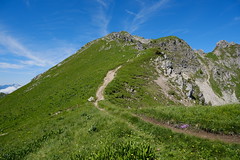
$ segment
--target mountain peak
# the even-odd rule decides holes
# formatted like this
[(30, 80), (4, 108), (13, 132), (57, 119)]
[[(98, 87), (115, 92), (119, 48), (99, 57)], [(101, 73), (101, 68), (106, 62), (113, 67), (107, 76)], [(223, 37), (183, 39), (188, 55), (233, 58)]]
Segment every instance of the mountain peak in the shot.
[(124, 36), (131, 36), (131, 34), (126, 31), (118, 31), (120, 32), (115, 32), (109, 33), (109, 34), (104, 37), (106, 37), (117, 36), (115, 37)]
[(219, 40), (221, 41), (217, 42), (216, 46), (219, 48), (224, 48), (237, 44), (234, 42), (228, 42), (225, 40)]
[(127, 42), (134, 42), (134, 36), (133, 36), (127, 32), (125, 31), (122, 31), (118, 32), (113, 32), (102, 38), (106, 38), (112, 40), (119, 40), (120, 39)]

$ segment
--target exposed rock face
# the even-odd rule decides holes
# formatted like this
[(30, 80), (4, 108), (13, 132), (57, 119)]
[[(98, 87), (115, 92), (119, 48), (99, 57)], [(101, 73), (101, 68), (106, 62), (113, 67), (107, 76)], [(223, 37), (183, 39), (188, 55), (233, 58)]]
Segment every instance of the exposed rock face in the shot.
[(208, 81), (204, 80), (202, 81), (196, 80), (195, 82), (199, 87), (202, 94), (204, 98), (205, 104), (218, 105), (224, 104), (224, 100), (219, 97), (215, 94)]
[(238, 67), (236, 68), (240, 69), (240, 45), (233, 42), (227, 43), (229, 42), (223, 41), (219, 41), (221, 42), (218, 42), (216, 47), (213, 53), (218, 56), (218, 62), (224, 66), (230, 68), (234, 67), (232, 68)]
[(216, 46), (219, 48), (224, 48), (228, 47), (232, 45), (235, 45), (237, 43), (231, 42), (230, 43), (224, 40), (220, 40), (222, 41), (217, 42)]
[(173, 36), (169, 36), (169, 37), (162, 38), (155, 40), (150, 41), (149, 46), (149, 47), (153, 47), (160, 48), (163, 50), (170, 52), (186, 52), (184, 53), (190, 56), (194, 56), (190, 53), (193, 53), (193, 51), (189, 45), (184, 41), (178, 38)]
[(187, 96), (189, 98), (193, 98), (193, 90), (194, 92), (192, 84), (188, 83), (186, 86)]
[[(215, 60), (209, 57), (202, 50), (194, 51), (182, 40), (172, 38), (162, 41), (157, 41), (149, 43), (149, 47), (158, 47), (165, 52), (158, 52), (159, 56), (155, 61), (162, 73), (171, 83), (176, 84), (176, 87), (180, 89), (186, 96), (186, 97), (195, 101), (200, 104), (204, 104), (221, 105), (231, 103), (239, 103), (240, 96), (238, 99), (235, 93), (239, 88), (237, 87), (236, 80), (239, 76), (240, 54), (240, 45), (233, 42), (229, 43), (225, 41), (220, 41), (212, 54), (216, 56)], [(237, 83), (240, 83), (240, 81), (238, 78)]]
[(135, 39), (134, 36), (131, 35), (127, 32), (121, 31), (123, 32), (114, 32), (106, 36), (105, 38), (107, 38), (111, 40), (122, 40), (126, 42), (134, 42)]
[(173, 69), (172, 62), (170, 60), (166, 60), (164, 61), (163, 62), (161, 67), (164, 71), (164, 75), (169, 75), (167, 76), (171, 75)]
[[(155, 65), (157, 71), (160, 77), (165, 80), (166, 85), (173, 84), (165, 88), (176, 90), (184, 100), (189, 100), (193, 103), (219, 105), (231, 103), (239, 103), (240, 97), (240, 91), (238, 91), (240, 86), (240, 45), (233, 42), (230, 43), (224, 40), (218, 42), (214, 51), (210, 54), (205, 54), (203, 50), (194, 50), (183, 40), (173, 36), (152, 40), (154, 39), (146, 39), (137, 36), (133, 36), (126, 32), (116, 32), (108, 35), (103, 39), (110, 41), (120, 41), (125, 43), (125, 45), (130, 45), (139, 51), (151, 48), (159, 49), (156, 52), (157, 58), (152, 61), (153, 65)], [(163, 88), (163, 85), (159, 86)]]
[(131, 45), (136, 46), (134, 47), (138, 50), (142, 50), (146, 49), (146, 45), (151, 41), (147, 39), (145, 39), (143, 38), (138, 36), (134, 36), (128, 33), (129, 32), (122, 31), (120, 32), (114, 32), (110, 34), (109, 34), (105, 37), (103, 39), (111, 41), (115, 41), (120, 42), (120, 41), (125, 43), (125, 45)]
[(199, 50), (194, 50), (194, 52), (200, 54), (198, 55), (203, 55), (204, 53), (205, 52), (201, 49), (197, 49)]

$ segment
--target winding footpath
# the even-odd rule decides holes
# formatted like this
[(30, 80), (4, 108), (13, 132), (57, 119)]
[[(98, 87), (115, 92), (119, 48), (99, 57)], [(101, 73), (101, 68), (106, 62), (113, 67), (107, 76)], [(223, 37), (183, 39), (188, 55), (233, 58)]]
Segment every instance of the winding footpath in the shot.
[(121, 67), (121, 66), (117, 67), (116, 69), (112, 70), (109, 71), (104, 79), (104, 82), (103, 83), (99, 88), (96, 93), (96, 98), (97, 98), (95, 102), (94, 103), (95, 107), (96, 107), (100, 110), (105, 110), (101, 108), (100, 108), (98, 104), (99, 101), (104, 100), (104, 91), (107, 86), (114, 78), (116, 73)]
[[(238, 135), (226, 135), (216, 134), (208, 132), (201, 130), (183, 129), (176, 128), (168, 124), (161, 122), (149, 117), (132, 114), (133, 116), (137, 117), (146, 122), (163, 127), (163, 128), (167, 128), (174, 132), (180, 133), (184, 134), (201, 138), (211, 140), (216, 140), (227, 143), (231, 143), (240, 144), (240, 136)], [(106, 111), (102, 108), (100, 108), (98, 102), (102, 100), (104, 100), (104, 91), (107, 86), (115, 77), (116, 73), (121, 67), (122, 66), (120, 66), (113, 70), (111, 70), (109, 71), (104, 79), (104, 81), (102, 85), (99, 88), (96, 93), (96, 100), (94, 103), (95, 107), (99, 109), (101, 111)]]
[(168, 124), (161, 122), (160, 122), (155, 119), (148, 117), (136, 115), (133, 116), (135, 116), (146, 122), (166, 128), (167, 128), (173, 131), (174, 132), (181, 133), (197, 137), (210, 140), (216, 140), (221, 141), (227, 143), (231, 143), (240, 144), (240, 136), (238, 135), (232, 135), (216, 134), (208, 132), (202, 130), (184, 129), (176, 128)]

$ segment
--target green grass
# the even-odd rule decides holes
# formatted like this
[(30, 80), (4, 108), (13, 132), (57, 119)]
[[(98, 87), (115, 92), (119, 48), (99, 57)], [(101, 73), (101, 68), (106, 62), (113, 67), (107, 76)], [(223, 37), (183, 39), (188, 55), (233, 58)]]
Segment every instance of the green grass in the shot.
[(240, 80), (239, 82), (240, 76), (240, 72), (238, 69), (235, 73), (238, 75), (234, 77), (232, 75), (232, 77), (231, 81), (235, 84), (236, 84), (235, 88), (232, 89), (235, 90), (235, 94), (238, 99), (240, 100)]
[[(1, 155), (0, 159), (125, 159), (180, 159), (178, 158), (185, 159), (207, 159), (211, 158), (222, 159), (238, 159), (240, 152), (240, 145), (232, 145), (209, 141), (190, 136), (172, 132), (168, 129), (162, 128), (143, 121), (131, 115), (131, 111), (118, 107), (106, 101), (101, 103), (101, 106), (106, 108), (109, 112), (103, 112), (96, 109), (92, 104), (88, 103), (70, 111), (65, 111), (55, 116), (49, 117), (52, 123), (42, 123), (27, 129), (18, 132), (18, 139), (15, 135), (13, 138), (19, 142), (15, 145), (9, 144), (1, 148)], [(6, 136), (11, 136), (12, 133), (1, 138), (1, 144), (3, 139), (10, 139)]]
[[(52, 123), (51, 116), (59, 111), (63, 111), (85, 104), (90, 96), (95, 96), (96, 91), (108, 71), (124, 63), (135, 56), (136, 50), (128, 46), (124, 48), (124, 54), (123, 56), (121, 44), (114, 42), (108, 44), (113, 46), (110, 50), (98, 52), (102, 45), (106, 43), (105, 41), (99, 40), (90, 47), (81, 53), (78, 53), (67, 59), (58, 67), (54, 67), (45, 73), (37, 80), (33, 80), (32, 82), (0, 100), (0, 134), (9, 133), (1, 138), (0, 143), (1, 149), (5, 148), (5, 144), (10, 148), (20, 145), (23, 145), (25, 141), (41, 139), (43, 135), (37, 132), (42, 132), (41, 129), (36, 129), (35, 135), (32, 132), (32, 129), (41, 124), (46, 125), (44, 124)], [(32, 133), (26, 137), (28, 132)]]
[(180, 40), (181, 40), (181, 39), (175, 36), (168, 36), (166, 37), (162, 37), (157, 39), (151, 40), (154, 42), (168, 42), (172, 40), (177, 40), (175, 39)]
[(204, 56), (215, 61), (218, 61), (218, 56), (213, 53), (214, 52), (210, 52), (208, 53)]
[[(53, 117), (49, 117), (52, 123), (43, 123), (27, 129), (22, 129), (22, 131), (18, 131), (18, 136), (11, 137), (18, 141), (18, 143), (14, 145), (10, 144), (6, 145), (1, 151), (0, 159), (72, 159), (87, 159), (90, 157), (103, 157), (109, 154), (111, 158), (122, 155), (128, 158), (132, 153), (137, 158), (144, 155), (149, 157), (154, 155), (153, 149), (148, 144), (145, 140), (141, 140), (135, 132), (123, 121), (98, 110), (92, 105), (89, 104), (75, 109), (75, 110), (62, 113)], [(9, 138), (14, 133), (1, 137), (1, 143), (6, 143), (4, 140)], [(129, 147), (129, 153), (124, 152), (125, 147)], [(108, 148), (112, 150), (107, 150)]]
[(138, 110), (137, 109), (137, 113), (146, 115), (147, 116), (151, 117), (163, 122), (169, 122), (173, 124), (190, 124), (193, 128), (200, 129), (215, 133), (234, 134), (240, 134), (240, 116), (239, 118), (240, 112), (240, 107), (239, 103), (234, 105), (218, 106), (205, 106), (185, 107), (177, 106), (163, 107), (149, 108), (145, 108)]
[[(101, 149), (97, 151), (92, 153), (88, 158), (91, 159), (99, 159), (103, 160), (110, 159), (126, 159), (130, 160), (141, 159), (147, 159), (152, 160), (156, 158), (155, 152), (151, 147), (149, 144), (144, 143), (140, 143), (132, 141), (126, 141), (128, 142), (115, 143), (112, 142)], [(84, 158), (80, 156), (79, 159)]]
[[(143, 139), (147, 138), (149, 142), (155, 150), (156, 155), (157, 159), (216, 159), (238, 159), (240, 152), (240, 145), (223, 144), (223, 143), (206, 140), (182, 134), (172, 132), (171, 130), (164, 128), (145, 122), (138, 118), (132, 115), (129, 109), (120, 108), (110, 103), (110, 102), (105, 101), (101, 102), (101, 106), (108, 110), (112, 115), (120, 117), (129, 122), (133, 127), (135, 131), (136, 129), (141, 136), (142, 140)], [(161, 112), (164, 108), (168, 109), (173, 107), (159, 107), (158, 110), (152, 110), (152, 112), (148, 111), (152, 109), (149, 109), (145, 108), (137, 111), (140, 111), (137, 113), (149, 113), (149, 115), (153, 115), (157, 117), (161, 117)], [(136, 110), (133, 110), (133, 113), (136, 113)], [(173, 112), (178, 116), (177, 112)]]
[(206, 78), (206, 74), (208, 73), (204, 73), (201, 68), (198, 70), (197, 70), (193, 77), (194, 79), (199, 78)]
[(43, 117), (47, 117), (51, 114), (56, 112), (73, 106), (77, 104), (85, 103), (90, 96), (95, 96), (96, 91), (108, 71), (120, 65), (135, 56), (135, 50), (130, 47), (126, 47), (125, 56), (121, 53), (121, 46), (111, 41), (113, 47), (111, 50), (100, 52), (98, 52), (99, 48), (106, 42), (100, 40), (98, 43), (94, 44), (89, 48), (83, 52), (67, 59), (61, 66), (53, 68), (47, 72), (45, 72), (39, 80), (35, 80), (1, 100), (0, 109), (1, 114), (0, 117), (0, 125), (2, 132), (10, 132), (7, 128), (20, 127), (21, 125), (25, 125), (26, 121), (30, 121), (34, 118), (36, 122), (41, 120)]
[(139, 108), (150, 105), (153, 106), (164, 104), (168, 105), (171, 104), (175, 104), (171, 100), (167, 99), (161, 92), (159, 87), (152, 81), (156, 79), (155, 70), (154, 66), (150, 65), (150, 60), (155, 58), (158, 56), (155, 49), (149, 49), (143, 53), (140, 57), (135, 58), (134, 61), (130, 62), (125, 65), (118, 71), (117, 75), (113, 81), (108, 85), (105, 91), (106, 98), (113, 103), (123, 107), (130, 107)]
[(240, 99), (240, 83), (237, 83), (235, 89), (235, 93), (237, 98)]
[[(53, 67), (39, 78), (24, 86), (15, 92), (0, 99), (0, 159), (112, 159), (222, 159), (237, 159), (240, 155), (240, 145), (226, 144), (214, 141), (205, 140), (190, 136), (172, 132), (168, 129), (153, 125), (133, 116), (135, 109), (140, 113), (146, 114), (152, 112), (151, 115), (157, 116), (164, 111), (166, 118), (170, 113), (170, 109), (175, 107), (156, 107), (162, 105), (173, 105), (174, 103), (168, 100), (162, 93), (160, 89), (156, 84), (152, 82), (156, 77), (155, 68), (149, 63), (155, 58), (160, 55), (155, 54), (158, 49), (149, 49), (144, 51), (137, 56), (138, 51), (128, 44), (124, 48), (121, 40), (107, 42), (103, 40), (97, 40), (92, 43), (64, 61), (58, 66)], [(215, 127), (217, 132), (240, 132), (237, 124), (235, 130), (227, 128), (226, 125), (234, 126), (233, 120), (239, 125), (239, 119), (237, 119), (235, 114), (239, 114), (239, 107), (229, 106), (229, 110), (214, 110), (210, 107), (205, 110), (200, 107), (196, 107), (195, 117), (200, 119), (200, 113), (211, 111), (211, 115), (217, 117), (215, 121), (208, 122), (210, 129)], [(117, 67), (122, 65), (115, 78), (108, 86), (105, 91), (105, 95), (106, 101), (100, 102), (100, 107), (104, 107), (106, 112), (100, 111), (87, 101), (90, 96), (94, 96), (98, 88), (102, 83), (104, 78), (108, 71)], [(193, 116), (186, 111), (185, 117), (180, 117), (180, 120), (195, 124), (192, 120)], [(182, 115), (173, 111), (172, 112), (174, 118), (178, 121), (177, 117)], [(184, 107), (175, 108), (177, 112), (187, 110)], [(113, 46), (107, 50), (102, 49), (102, 46), (108, 47)], [(204, 129), (203, 119), (201, 122), (202, 129)], [(211, 117), (209, 112), (205, 119)], [(220, 114), (224, 120), (220, 119)]]
[(214, 80), (212, 75), (211, 73), (209, 81), (212, 88), (215, 93), (216, 94), (221, 97), (222, 97), (222, 93), (221, 88), (220, 88), (218, 83)]

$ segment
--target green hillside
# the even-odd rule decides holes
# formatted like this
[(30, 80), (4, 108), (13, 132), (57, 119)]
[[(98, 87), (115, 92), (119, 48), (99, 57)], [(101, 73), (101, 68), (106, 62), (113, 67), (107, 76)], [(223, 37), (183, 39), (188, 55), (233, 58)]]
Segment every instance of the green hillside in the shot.
[[(156, 69), (159, 62), (155, 59), (172, 60), (174, 63), (172, 68), (180, 66), (180, 59), (182, 64), (182, 56), (194, 55), (192, 61), (184, 65), (191, 69), (186, 71), (195, 73), (200, 64), (194, 57), (196, 53), (192, 52), (190, 47), (182, 40), (174, 36), (153, 40), (145, 44), (138, 38), (131, 36), (126, 32), (112, 33), (112, 34), (89, 43), (73, 55), (44, 73), (36, 77), (28, 84), (9, 95), (0, 98), (0, 159), (103, 159), (232, 159), (239, 159), (240, 155), (239, 125), (240, 121), (239, 115), (240, 105), (236, 104), (216, 107), (195, 105), (202, 103), (199, 88), (194, 84), (195, 76), (185, 82), (182, 90), (177, 87), (177, 83), (167, 81), (168, 86), (166, 91), (154, 82), (164, 69)], [(191, 126), (185, 130), (196, 130), (218, 134), (223, 134), (237, 141), (233, 142), (227, 142), (196, 137), (186, 133), (175, 132), (168, 128), (144, 121), (141, 116), (152, 118), (162, 123), (179, 124), (187, 124)], [(112, 82), (108, 84), (104, 92), (105, 100), (99, 102), (99, 107), (104, 110), (97, 109), (92, 102), (87, 101), (91, 97), (97, 99), (96, 92), (102, 84), (107, 73), (121, 65), (122, 66), (117, 72)], [(189, 83), (193, 84), (194, 91), (192, 99), (187, 96)], [(193, 105), (195, 107), (184, 107), (185, 103)], [(179, 45), (175, 48), (172, 41), (176, 41)], [(238, 85), (234, 85), (233, 89), (237, 89)], [(235, 84), (239, 84), (238, 79)]]

